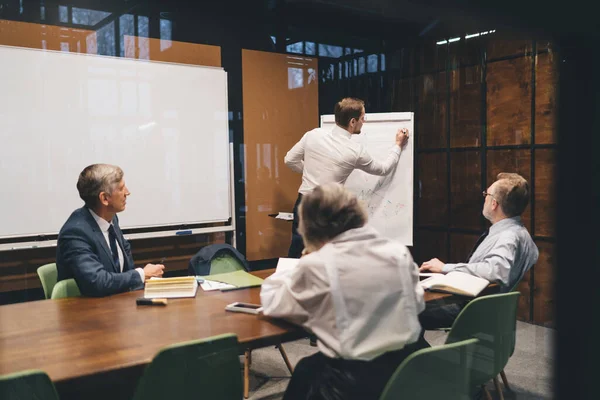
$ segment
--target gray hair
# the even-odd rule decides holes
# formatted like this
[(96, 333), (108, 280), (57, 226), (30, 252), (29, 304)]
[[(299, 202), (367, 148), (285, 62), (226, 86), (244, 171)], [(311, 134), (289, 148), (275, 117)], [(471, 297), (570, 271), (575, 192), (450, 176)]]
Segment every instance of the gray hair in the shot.
[(104, 192), (111, 195), (118, 183), (122, 181), (124, 174), (121, 168), (115, 165), (103, 164), (94, 164), (88, 166), (80, 173), (77, 184), (79, 195), (88, 207), (95, 207), (99, 201), (99, 193)]
[(529, 183), (521, 175), (514, 173), (499, 173), (497, 176), (497, 182), (495, 189), (494, 197), (501, 207), (504, 214), (508, 217), (512, 217), (521, 215), (527, 207), (529, 200)]
[(299, 207), (299, 232), (303, 237), (306, 247), (317, 247), (328, 242), (340, 234), (348, 230), (362, 227), (368, 220), (367, 212), (364, 207), (354, 194), (344, 188), (340, 183), (330, 183), (316, 188), (310, 193), (302, 197)]

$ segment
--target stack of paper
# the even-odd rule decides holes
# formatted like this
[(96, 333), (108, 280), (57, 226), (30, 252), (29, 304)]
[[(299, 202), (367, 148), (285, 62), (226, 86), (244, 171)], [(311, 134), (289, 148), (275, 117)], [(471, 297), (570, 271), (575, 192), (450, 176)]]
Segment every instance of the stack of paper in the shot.
[(283, 258), (279, 258), (276, 268), (276, 273), (282, 273), (295, 269), (300, 260), (301, 259), (295, 258), (285, 258), (281, 257)]
[(188, 276), (184, 277), (160, 278), (152, 278), (145, 282), (144, 297), (147, 298), (169, 298), (192, 297), (196, 295), (198, 284), (196, 278), (193, 276)]
[[(202, 289), (206, 291), (215, 290), (219, 289), (224, 290), (238, 288), (246, 288), (258, 286), (262, 285), (263, 279), (250, 274), (242, 270), (232, 272), (203, 276), (205, 282), (201, 284)], [(205, 285), (207, 281), (210, 282), (206, 285)]]
[(235, 288), (235, 286), (230, 284), (212, 280), (204, 279), (204, 280), (201, 284), (201, 288), (205, 291), (211, 291), (218, 290), (222, 289)]
[(283, 212), (279, 212), (277, 216), (274, 218), (278, 219), (289, 220), (293, 220), (293, 213)]

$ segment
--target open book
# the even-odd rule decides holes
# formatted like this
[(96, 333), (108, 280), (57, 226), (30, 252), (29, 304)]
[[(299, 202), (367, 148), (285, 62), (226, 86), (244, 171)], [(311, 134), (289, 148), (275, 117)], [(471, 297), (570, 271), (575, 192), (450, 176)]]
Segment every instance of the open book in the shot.
[(426, 290), (450, 293), (473, 297), (477, 296), (482, 290), (488, 286), (490, 282), (485, 279), (474, 276), (463, 272), (454, 271), (445, 275), (441, 274), (437, 274), (421, 281), (420, 282), (421, 286)]
[(169, 298), (192, 297), (196, 295), (198, 284), (196, 278), (193, 276), (186, 276), (184, 277), (158, 278), (154, 277), (146, 281), (144, 291), (144, 298)]

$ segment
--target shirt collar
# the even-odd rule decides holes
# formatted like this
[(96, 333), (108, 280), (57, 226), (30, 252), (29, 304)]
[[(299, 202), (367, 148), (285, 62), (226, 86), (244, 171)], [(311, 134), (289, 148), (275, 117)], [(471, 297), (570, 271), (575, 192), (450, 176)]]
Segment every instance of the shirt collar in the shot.
[(92, 216), (97, 223), (99, 227), (102, 232), (107, 232), (109, 228), (112, 224), (108, 222), (104, 219), (99, 216), (90, 208), (88, 208)]
[(352, 134), (343, 128), (342, 128), (336, 124), (332, 129), (332, 133), (334, 133), (342, 135), (348, 138), (349, 140), (352, 136)]
[(500, 221), (494, 224), (490, 227), (489, 232), (491, 234), (501, 231), (513, 225), (522, 225), (520, 216), (515, 216), (517, 217), (512, 217), (503, 219)]

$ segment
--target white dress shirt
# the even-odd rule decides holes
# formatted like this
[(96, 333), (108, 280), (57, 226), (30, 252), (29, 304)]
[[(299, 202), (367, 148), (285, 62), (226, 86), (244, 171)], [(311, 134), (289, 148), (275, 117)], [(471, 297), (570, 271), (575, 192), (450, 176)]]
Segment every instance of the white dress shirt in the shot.
[[(104, 219), (97, 215), (92, 209), (88, 208), (92, 216), (98, 225), (108, 245), (109, 249), (110, 248), (109, 231), (108, 233), (109, 228), (112, 224), (108, 222)], [(123, 271), (124, 259), (123, 252), (120, 245), (118, 240), (116, 240), (119, 260), (120, 273)], [(139, 274), (143, 283), (145, 280), (145, 274), (142, 268), (136, 268), (136, 270)]]
[(384, 162), (379, 162), (373, 159), (362, 144), (351, 140), (352, 134), (336, 125), (332, 129), (326, 128), (316, 128), (306, 133), (301, 139), (286, 155), (284, 160), (286, 165), (294, 171), (303, 174), (299, 194), (308, 194), (316, 187), (320, 185), (334, 182), (343, 184), (354, 169), (359, 169), (374, 175), (387, 175), (396, 167), (402, 149), (397, 145), (393, 146)]
[(523, 225), (519, 216), (501, 220), (490, 227), (488, 235), (475, 250), (468, 263), (445, 264), (443, 272), (457, 271), (464, 272), (486, 279), (491, 282), (499, 282), (506, 289), (511, 289), (537, 261), (539, 254), (538, 249), (527, 230)]
[(344, 232), (317, 251), (302, 257), (295, 268), (273, 274), (263, 282), (260, 294), (264, 315), (283, 318), (306, 328), (316, 334), (320, 351), (327, 356), (334, 358), (371, 360), (386, 352), (400, 349), (418, 340), (421, 328), (417, 316), (425, 307), (422, 288), (419, 282), (418, 269), (406, 247), (399, 243), (383, 237), (373, 228), (366, 226)]

